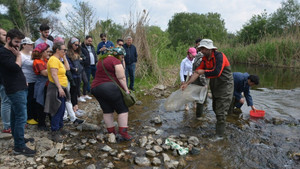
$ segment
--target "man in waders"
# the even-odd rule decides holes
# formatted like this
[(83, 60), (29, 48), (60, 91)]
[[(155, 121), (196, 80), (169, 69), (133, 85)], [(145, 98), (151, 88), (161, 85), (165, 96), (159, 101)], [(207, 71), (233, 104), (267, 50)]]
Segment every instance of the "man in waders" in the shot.
[[(200, 91), (204, 93), (199, 94), (204, 98), (199, 99), (202, 101), (196, 102), (196, 118), (200, 120), (204, 110), (204, 104), (206, 100), (208, 88), (207, 85), (209, 81), (206, 78), (204, 74), (200, 75), (192, 84), (195, 84), (203, 87), (203, 90)], [(196, 48), (198, 52), (193, 61), (193, 65), (192, 68), (193, 72), (199, 67), (202, 61), (203, 55), (199, 50), (201, 50), (197, 47), (200, 45), (200, 41), (203, 39), (198, 39), (194, 42), (196, 43), (195, 49)]]
[(202, 61), (200, 65), (191, 77), (188, 82), (184, 83), (181, 87), (182, 91), (191, 83), (195, 81), (200, 75), (204, 74), (206, 78), (210, 78), (210, 88), (212, 93), (213, 109), (216, 115), (217, 120), (216, 127), (216, 136), (211, 140), (214, 141), (222, 140), (225, 132), (226, 120), (226, 115), (229, 109), (231, 103), (233, 92), (233, 78), (231, 70), (230, 64), (227, 58), (223, 53), (216, 51), (217, 47), (213, 46), (213, 41), (209, 39), (203, 39), (198, 47), (204, 56)]

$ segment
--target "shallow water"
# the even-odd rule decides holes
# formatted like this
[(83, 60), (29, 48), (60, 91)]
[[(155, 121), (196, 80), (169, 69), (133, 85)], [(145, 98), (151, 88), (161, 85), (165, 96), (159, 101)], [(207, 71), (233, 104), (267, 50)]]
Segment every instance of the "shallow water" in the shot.
[[(143, 130), (143, 126), (151, 126), (164, 131), (162, 135), (153, 135), (154, 139), (162, 138), (164, 139), (172, 135), (178, 136), (183, 133), (187, 136), (195, 136), (199, 138), (201, 151), (199, 155), (190, 155), (182, 156), (187, 162), (186, 169), (197, 169), (246, 168), (300, 168), (300, 161), (292, 157), (292, 153), (300, 153), (300, 106), (299, 102), (300, 98), (300, 84), (299, 71), (284, 69), (277, 69), (254, 67), (239, 66), (233, 67), (233, 71), (247, 72), (251, 74), (256, 74), (260, 76), (261, 83), (255, 90), (251, 90), (251, 92), (256, 108), (267, 111), (264, 118), (254, 118), (249, 115), (250, 108), (246, 104), (242, 108), (243, 114), (239, 115), (232, 115), (227, 117), (226, 138), (222, 141), (212, 143), (209, 139), (215, 134), (215, 115), (211, 107), (211, 100), (208, 98), (205, 114), (202, 120), (195, 119), (195, 111), (192, 107), (189, 111), (166, 112), (163, 105), (166, 99), (152, 96), (144, 96), (141, 100), (143, 105), (137, 105), (130, 109), (129, 121), (130, 133), (136, 138), (130, 142), (114, 144), (109, 144), (111, 147), (119, 150), (130, 149), (136, 152), (138, 155), (125, 157), (128, 160), (114, 161), (115, 169), (116, 168), (153, 168), (151, 167), (140, 167), (134, 164), (131, 159), (137, 156), (145, 156), (145, 149), (138, 146), (138, 139), (144, 135), (148, 136), (149, 134)], [(86, 162), (96, 164), (97, 168), (104, 168), (103, 160), (97, 157), (104, 153), (99, 149), (105, 145), (100, 143), (93, 148), (85, 150), (92, 153), (95, 158)], [(163, 121), (161, 125), (155, 125), (149, 121), (159, 114)], [(176, 161), (181, 157), (174, 157), (171, 150), (166, 152)], [(77, 167), (86, 167), (86, 163)], [(110, 155), (107, 160), (113, 161)], [(158, 158), (162, 159), (161, 153)], [(87, 138), (90, 134), (86, 133)], [(158, 167), (165, 168), (162, 165)]]

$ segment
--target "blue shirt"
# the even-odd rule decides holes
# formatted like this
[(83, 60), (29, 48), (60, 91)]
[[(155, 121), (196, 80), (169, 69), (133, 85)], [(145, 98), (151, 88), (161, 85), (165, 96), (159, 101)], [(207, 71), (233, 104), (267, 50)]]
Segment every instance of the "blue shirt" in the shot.
[(248, 79), (249, 75), (246, 71), (246, 73), (235, 72), (233, 73), (234, 83), (234, 95), (236, 100), (240, 100), (242, 97), (241, 93), (243, 92), (247, 102), (248, 107), (249, 106), (253, 106), (253, 102), (252, 98), (250, 94), (250, 86), (248, 84)]
[(100, 49), (104, 46), (103, 45), (107, 46), (105, 47), (108, 48), (108, 49), (112, 47), (114, 47), (114, 46), (113, 42), (109, 41), (103, 42), (103, 41), (99, 43), (97, 47), (97, 55), (99, 55), (101, 53), (102, 55), (106, 52), (104, 51), (101, 52)]

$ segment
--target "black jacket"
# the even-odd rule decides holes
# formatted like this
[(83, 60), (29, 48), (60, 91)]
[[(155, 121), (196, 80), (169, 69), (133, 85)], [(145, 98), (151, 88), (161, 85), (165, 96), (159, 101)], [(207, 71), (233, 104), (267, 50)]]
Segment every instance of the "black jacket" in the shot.
[[(90, 54), (88, 50), (86, 45), (83, 43), (81, 45), (81, 51), (82, 53), (86, 58), (83, 63), (84, 68), (85, 67), (89, 67), (90, 65)], [(94, 56), (95, 64), (97, 63), (97, 56), (94, 48), (92, 44), (91, 46), (92, 52)]]
[(16, 65), (16, 56), (9, 50), (4, 47), (3, 47), (1, 48), (0, 49), (0, 73), (2, 77), (2, 81), (5, 88), (6, 94), (11, 94), (27, 89), (27, 85), (26, 80), (21, 68), (17, 63)]
[(137, 56), (138, 58), (136, 47), (133, 45), (130, 46), (130, 47), (126, 44), (124, 44), (123, 47), (125, 50), (126, 51), (125, 60), (126, 65), (129, 65), (133, 63), (137, 62)]
[[(2, 84), (2, 80), (1, 73), (0, 74), (0, 84)], [(2, 44), (0, 44), (0, 49), (3, 47), (5, 46)]]

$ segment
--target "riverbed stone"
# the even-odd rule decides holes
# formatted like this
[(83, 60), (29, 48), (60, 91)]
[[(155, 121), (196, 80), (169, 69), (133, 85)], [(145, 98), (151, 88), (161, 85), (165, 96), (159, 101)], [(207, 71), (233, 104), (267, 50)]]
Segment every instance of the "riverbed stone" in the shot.
[(97, 142), (97, 140), (93, 139), (89, 139), (88, 142), (92, 144), (98, 143)]
[(108, 152), (113, 149), (109, 146), (107, 145), (106, 145), (100, 150), (106, 151), (104, 152)]
[(45, 157), (51, 157), (51, 158), (55, 157), (55, 156), (58, 152), (59, 151), (55, 148), (52, 148), (52, 149), (45, 152), (40, 156)]
[(163, 141), (161, 138), (157, 138), (159, 139), (156, 139), (156, 143), (159, 145), (162, 145)]
[(110, 133), (109, 135), (108, 133), (108, 142), (111, 143), (116, 143), (116, 137), (114, 133)]
[(143, 138), (139, 139), (140, 145), (141, 148), (145, 146), (148, 140), (146, 136), (142, 136), (142, 137)]
[(166, 153), (162, 153), (163, 159), (164, 162), (168, 162), (172, 160), (170, 158)]
[(81, 138), (81, 143), (85, 144), (86, 142), (87, 144), (88, 139), (86, 138), (82, 139)]
[(163, 151), (163, 148), (157, 145), (155, 145), (154, 147), (153, 145), (153, 150), (157, 153), (159, 153)]
[(93, 156), (89, 153), (87, 153), (87, 155), (86, 153), (84, 157), (87, 159), (91, 159), (92, 157)]
[(152, 161), (152, 164), (156, 166), (162, 165), (161, 164), (161, 160), (159, 158), (155, 157), (154, 157)]
[(147, 157), (135, 157), (135, 163), (140, 166), (150, 166), (151, 162), (150, 161)]
[(116, 156), (118, 152), (119, 151), (115, 149), (111, 149), (109, 152), (111, 156)]
[(165, 132), (163, 130), (159, 129), (154, 133), (157, 135), (161, 135)]
[(38, 168), (36, 169), (45, 169), (45, 165), (40, 165), (36, 167)]
[(62, 154), (57, 154), (55, 157), (55, 161), (58, 162), (64, 161), (62, 160), (64, 159)]
[(152, 150), (148, 150), (146, 151), (146, 155), (147, 155), (151, 157), (155, 157), (156, 156), (156, 152)]
[(178, 167), (181, 168), (185, 168), (187, 165), (187, 163), (183, 157), (181, 157), (180, 156), (179, 163)]
[(66, 165), (72, 165), (74, 161), (74, 159), (64, 159), (62, 163)]
[(164, 150), (168, 150), (172, 147), (171, 146), (164, 144), (163, 143), (162, 147)]
[(150, 121), (156, 124), (161, 124), (162, 122), (161, 116), (159, 115), (155, 117)]
[(147, 144), (145, 148), (147, 150), (148, 150), (152, 149), (152, 145)]
[(168, 169), (176, 169), (178, 167), (179, 163), (178, 161), (172, 160), (170, 161), (165, 163), (165, 167)]
[(190, 144), (194, 144), (192, 145), (196, 146), (200, 143), (198, 138), (194, 136), (190, 136), (188, 140), (189, 145)]
[(96, 169), (96, 166), (93, 164), (92, 164), (88, 166), (87, 165), (86, 169)]
[(97, 125), (85, 122), (86, 123), (83, 123), (77, 126), (76, 129), (80, 131), (97, 131), (102, 130), (100, 129), (102, 128)]

